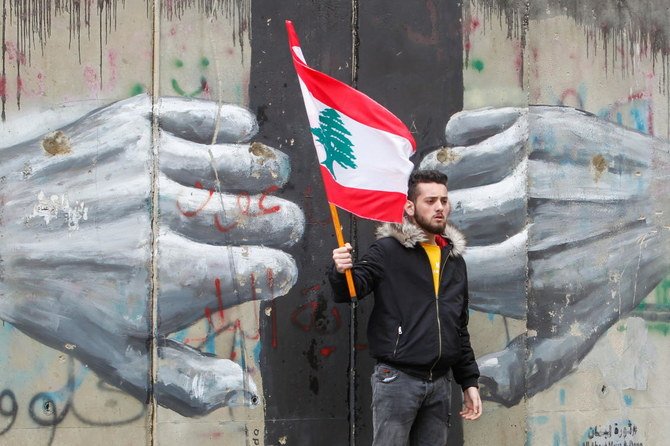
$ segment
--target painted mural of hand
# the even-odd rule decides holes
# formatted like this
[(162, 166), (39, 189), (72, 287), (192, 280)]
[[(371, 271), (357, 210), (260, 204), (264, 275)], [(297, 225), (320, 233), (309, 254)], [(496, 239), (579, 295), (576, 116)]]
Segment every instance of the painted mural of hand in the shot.
[[(252, 300), (271, 299), (286, 294), (298, 278), (294, 258), (281, 250), (301, 239), (305, 220), (297, 204), (269, 195), (286, 183), (290, 170), (288, 156), (262, 144), (248, 142), (258, 130), (255, 117), (245, 108), (206, 101), (178, 98), (161, 98), (157, 103), (159, 130), (152, 134), (152, 104), (149, 96), (141, 95), (104, 107), (47, 136), (0, 150), (2, 215), (0, 254), (0, 318), (44, 344), (74, 355), (103, 379), (144, 401), (149, 389), (151, 353), (147, 346), (152, 330), (152, 296), (156, 297), (158, 364), (155, 393), (158, 403), (185, 415), (202, 415), (222, 406), (258, 404), (256, 388), (246, 372), (235, 362), (208, 355), (166, 337), (218, 311)], [(159, 205), (159, 217), (152, 237), (152, 205)]]
[(527, 109), (502, 108), (467, 111), (453, 116), (445, 128), (449, 146), (429, 154), (420, 165), (425, 168), (436, 168), (448, 174), (452, 214), (451, 219), (469, 238), (468, 260), (471, 308), (527, 321), (527, 333), (512, 340), (504, 350), (479, 358), (483, 397), (510, 406), (547, 388), (575, 369), (601, 335), (621, 317), (630, 312), (670, 271), (670, 200), (667, 189), (670, 154), (668, 142), (624, 128), (573, 108), (532, 106)]

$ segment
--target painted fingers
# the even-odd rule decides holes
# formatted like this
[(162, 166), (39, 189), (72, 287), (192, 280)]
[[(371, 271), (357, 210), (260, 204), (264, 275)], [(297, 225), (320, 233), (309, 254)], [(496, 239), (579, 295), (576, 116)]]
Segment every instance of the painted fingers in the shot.
[(163, 334), (168, 334), (188, 326), (200, 319), (221, 313), (226, 309), (248, 301), (259, 300), (268, 300), (286, 294), (296, 282), (298, 274), (297, 267), (293, 258), (285, 252), (260, 246), (217, 246), (193, 241), (165, 229), (160, 235), (159, 242), (158, 264), (160, 285), (158, 310), (159, 314), (159, 331)]

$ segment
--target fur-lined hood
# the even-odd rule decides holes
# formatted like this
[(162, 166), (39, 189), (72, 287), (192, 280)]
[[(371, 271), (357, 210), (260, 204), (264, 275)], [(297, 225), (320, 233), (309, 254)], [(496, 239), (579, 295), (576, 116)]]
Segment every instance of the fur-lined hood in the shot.
[[(376, 231), (377, 238), (388, 237), (392, 237), (396, 239), (404, 246), (408, 248), (414, 247), (418, 243), (427, 241), (425, 234), (419, 227), (405, 218), (402, 224), (396, 223), (385, 223), (379, 226)], [(457, 229), (448, 223), (442, 236), (450, 241), (452, 246), (450, 256), (462, 256), (466, 248), (466, 240), (464, 235)]]

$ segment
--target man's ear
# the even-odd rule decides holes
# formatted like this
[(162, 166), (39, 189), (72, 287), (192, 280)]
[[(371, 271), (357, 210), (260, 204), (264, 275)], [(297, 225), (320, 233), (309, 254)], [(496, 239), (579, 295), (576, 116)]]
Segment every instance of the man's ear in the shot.
[(405, 213), (409, 216), (412, 217), (414, 216), (414, 211), (415, 209), (414, 204), (411, 200), (407, 200), (405, 204), (404, 209)]

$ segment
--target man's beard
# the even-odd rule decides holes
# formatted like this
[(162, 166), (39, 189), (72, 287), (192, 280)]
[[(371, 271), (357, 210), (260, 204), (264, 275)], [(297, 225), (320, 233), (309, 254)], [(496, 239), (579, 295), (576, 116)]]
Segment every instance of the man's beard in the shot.
[(430, 218), (426, 219), (417, 214), (414, 215), (414, 220), (417, 225), (427, 233), (435, 235), (443, 235), (447, 222), (445, 217), (442, 222), (431, 222)]

